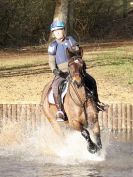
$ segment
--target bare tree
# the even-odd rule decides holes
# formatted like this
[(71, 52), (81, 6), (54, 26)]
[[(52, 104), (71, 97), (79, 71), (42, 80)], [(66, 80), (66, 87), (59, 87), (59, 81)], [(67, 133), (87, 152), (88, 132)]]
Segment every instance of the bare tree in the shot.
[(128, 0), (123, 0), (123, 16), (124, 18), (127, 17), (128, 11)]
[(68, 11), (68, 6), (69, 0), (56, 0), (56, 4), (54, 16), (53, 21), (56, 20), (61, 20), (65, 22), (63, 23), (67, 23)]
[[(67, 34), (67, 27), (68, 13), (68, 8), (69, 0), (56, 0), (55, 12), (54, 13), (53, 21), (59, 20), (64, 22), (66, 27), (65, 29)], [(49, 40), (50, 42), (52, 38), (52, 36), (50, 33)]]

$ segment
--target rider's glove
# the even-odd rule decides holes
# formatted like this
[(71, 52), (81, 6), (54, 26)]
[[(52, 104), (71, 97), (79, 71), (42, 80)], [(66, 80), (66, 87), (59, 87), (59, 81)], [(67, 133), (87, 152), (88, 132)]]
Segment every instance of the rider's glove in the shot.
[(55, 68), (53, 71), (53, 72), (55, 76), (60, 76), (61, 72), (62, 73), (59, 69)]

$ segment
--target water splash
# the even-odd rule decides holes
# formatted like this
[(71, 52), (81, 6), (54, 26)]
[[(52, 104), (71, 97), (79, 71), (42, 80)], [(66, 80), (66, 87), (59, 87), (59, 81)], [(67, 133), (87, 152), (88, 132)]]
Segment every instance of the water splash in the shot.
[(0, 155), (6, 156), (13, 155), (17, 156), (27, 161), (36, 161), (39, 163), (49, 163), (64, 164), (62, 165), (69, 164), (82, 163), (90, 161), (97, 162), (105, 160), (106, 152), (106, 145), (109, 143), (105, 142), (105, 143), (102, 151), (98, 153), (94, 154), (90, 154), (87, 149), (87, 144), (85, 140), (81, 135), (79, 132), (75, 131), (65, 131), (65, 138), (62, 138), (56, 135), (51, 126), (48, 122), (42, 125), (37, 127), (35, 131), (29, 126), (27, 130), (23, 125), (17, 122), (9, 122), (1, 129), (0, 140)]

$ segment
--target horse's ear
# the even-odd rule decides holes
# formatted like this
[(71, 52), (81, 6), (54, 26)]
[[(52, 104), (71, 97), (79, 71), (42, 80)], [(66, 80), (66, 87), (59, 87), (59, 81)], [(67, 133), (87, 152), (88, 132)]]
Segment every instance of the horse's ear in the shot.
[[(73, 46), (74, 47), (68, 48), (66, 49), (66, 53), (69, 59), (73, 57), (74, 56), (81, 56), (82, 59), (83, 55), (83, 49), (82, 48), (77, 46)], [(77, 47), (77, 50), (76, 48)]]
[(75, 55), (71, 49), (67, 48), (66, 50), (66, 54), (69, 59), (73, 57), (74, 55), (75, 57)]
[(83, 56), (83, 48), (81, 47), (79, 47), (79, 54), (82, 58)]

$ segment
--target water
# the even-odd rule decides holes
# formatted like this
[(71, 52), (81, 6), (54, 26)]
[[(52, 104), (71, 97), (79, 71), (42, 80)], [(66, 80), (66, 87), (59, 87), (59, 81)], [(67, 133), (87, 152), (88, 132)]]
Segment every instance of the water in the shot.
[(85, 176), (94, 177), (133, 177), (133, 136), (130, 134), (112, 134), (107, 131), (102, 133), (103, 150), (100, 153), (93, 155), (88, 152), (86, 148), (86, 142), (78, 132), (66, 132), (66, 139), (61, 139), (55, 135), (52, 129), (48, 125), (46, 126), (38, 127), (38, 129), (34, 131), (31, 130), (25, 131), (21, 125), (17, 124), (10, 123), (2, 129), (0, 136), (0, 177), (55, 177), (87, 177)]

